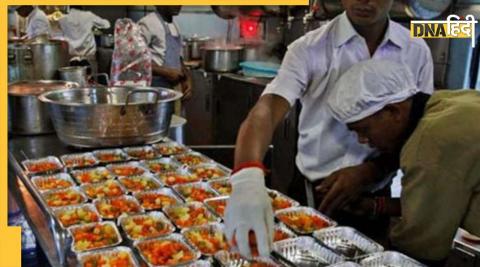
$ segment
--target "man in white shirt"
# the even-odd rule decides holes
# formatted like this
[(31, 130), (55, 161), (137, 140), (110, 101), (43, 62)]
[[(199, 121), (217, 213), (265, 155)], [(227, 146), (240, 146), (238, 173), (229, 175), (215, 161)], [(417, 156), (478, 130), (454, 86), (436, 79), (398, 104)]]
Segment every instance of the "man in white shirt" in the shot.
[(191, 79), (183, 65), (181, 58), (182, 44), (181, 36), (177, 25), (173, 21), (173, 17), (178, 15), (182, 6), (156, 6), (156, 11), (149, 14), (138, 21), (143, 36), (150, 49), (152, 56), (152, 71), (153, 77), (152, 82), (152, 86), (156, 86), (169, 88), (173, 88), (180, 83), (184, 98), (190, 98), (191, 92)]
[[(433, 65), (430, 52), (425, 42), (420, 39), (411, 39), (408, 29), (390, 20), (387, 15), (394, 0), (375, 0), (369, 1), (341, 0), (346, 11), (321, 28), (308, 33), (291, 44), (288, 49), (277, 76), (267, 87), (241, 127), (237, 138), (235, 156), (235, 166), (232, 177), (233, 192), (227, 204), (225, 221), (227, 238), (231, 240), (236, 239), (240, 253), (245, 256), (251, 256), (248, 240), (248, 235), (251, 230), (255, 233), (260, 254), (268, 255), (271, 248), (273, 218), (271, 205), (264, 183), (264, 168), (262, 161), (275, 129), (298, 99), (302, 105), (299, 121), (298, 153), (296, 157), (296, 165), (300, 174), (307, 180), (307, 199), (310, 205), (316, 205), (313, 201), (319, 194), (324, 198), (320, 204), (320, 210), (329, 213), (346, 205), (371, 185), (381, 181), (387, 173), (397, 168), (398, 161), (385, 154), (372, 160), (366, 160), (374, 151), (365, 145), (359, 144), (355, 135), (349, 131), (345, 125), (335, 120), (328, 111), (326, 103), (328, 95), (339, 77), (354, 64), (372, 58), (383, 58), (405, 63), (414, 75), (418, 88), (425, 93), (433, 93)], [(318, 183), (322, 181), (315, 192), (311, 185)]]
[(107, 29), (111, 26), (109, 21), (100, 17), (89, 11), (81, 10), (81, 7), (77, 6), (71, 6), (69, 13), (59, 19), (58, 23), (59, 23), (65, 38), (69, 44), (69, 52), (72, 57), (77, 57), (81, 60), (82, 59), (88, 60), (92, 68), (92, 72), (96, 73), (97, 66), (96, 59), (96, 45), (94, 35), (92, 31), (94, 27), (100, 29)]
[(37, 37), (41, 35), (48, 35), (50, 32), (50, 25), (47, 17), (45, 13), (36, 6), (35, 7), (30, 5), (23, 5), (25, 6), (20, 6), (16, 8), (17, 14), (22, 17), (26, 19), (26, 34), (25, 38), (31, 39)]

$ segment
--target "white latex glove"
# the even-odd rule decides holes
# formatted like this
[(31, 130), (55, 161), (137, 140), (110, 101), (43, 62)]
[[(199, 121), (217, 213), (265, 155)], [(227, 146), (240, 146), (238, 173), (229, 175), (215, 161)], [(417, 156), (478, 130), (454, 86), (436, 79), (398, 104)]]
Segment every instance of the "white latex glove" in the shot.
[(232, 189), (232, 193), (227, 203), (225, 216), (226, 235), (232, 245), (234, 234), (238, 249), (241, 255), (247, 258), (252, 258), (249, 243), (249, 232), (253, 231), (256, 237), (257, 245), (260, 256), (269, 256), (272, 247), (273, 239), (273, 212), (270, 198), (265, 187), (264, 174), (263, 170), (257, 167), (251, 167), (240, 170), (231, 177)]

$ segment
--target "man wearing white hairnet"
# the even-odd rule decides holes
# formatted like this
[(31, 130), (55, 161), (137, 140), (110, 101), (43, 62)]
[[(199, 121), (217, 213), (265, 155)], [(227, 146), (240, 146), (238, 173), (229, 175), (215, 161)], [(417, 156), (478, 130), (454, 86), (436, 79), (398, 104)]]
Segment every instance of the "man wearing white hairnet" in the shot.
[(302, 203), (306, 197), (308, 205), (314, 207), (340, 221), (335, 212), (341, 209), (364, 191), (370, 189), (367, 185), (382, 181), (392, 168), (388, 167), (391, 160), (388, 156), (373, 158), (373, 150), (358, 143), (355, 137), (344, 125), (333, 119), (326, 107), (327, 96), (332, 90), (339, 77), (353, 65), (368, 59), (389, 59), (407, 64), (414, 75), (415, 84), (424, 92), (429, 93), (433, 92), (433, 65), (430, 51), (424, 40), (410, 37), (409, 30), (389, 19), (388, 14), (394, 0), (340, 0), (346, 11), (325, 25), (304, 35), (290, 45), (275, 79), (267, 85), (262, 95), (240, 127), (235, 146), (235, 165), (231, 180), (233, 189), (225, 211), (226, 236), (231, 242), (235, 236), (240, 253), (245, 256), (251, 255), (248, 239), (249, 232), (254, 232), (260, 254), (269, 255), (273, 237), (273, 213), (265, 186), (263, 159), (272, 139), (274, 131), (298, 100), (302, 106), (298, 122), (298, 136), (297, 153), (295, 161), (296, 168), (289, 192)]
[(335, 118), (357, 134), (359, 142), (384, 152), (399, 154), (400, 167), (404, 174), (402, 181), (403, 188), (400, 199), (380, 198), (364, 198), (356, 202), (349, 207), (352, 211), (370, 215), (399, 217), (398, 221), (391, 230), (390, 236), (392, 245), (401, 251), (418, 259), (430, 261), (442, 261), (447, 257), (456, 231), (460, 227), (475, 235), (480, 235), (480, 147), (478, 143), (480, 139), (480, 125), (477, 118), (480, 113), (480, 94), (472, 90), (446, 91), (436, 91), (431, 96), (421, 93), (415, 84), (413, 76), (407, 66), (389, 61), (370, 60), (358, 64), (349, 69), (338, 81), (328, 100), (328, 108)]

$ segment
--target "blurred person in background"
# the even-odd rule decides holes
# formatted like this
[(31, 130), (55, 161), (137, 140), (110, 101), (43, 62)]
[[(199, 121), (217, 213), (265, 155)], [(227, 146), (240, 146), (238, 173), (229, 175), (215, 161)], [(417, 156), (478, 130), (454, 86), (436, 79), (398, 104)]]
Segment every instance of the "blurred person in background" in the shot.
[(47, 36), (47, 39), (50, 32), (50, 25), (47, 16), (38, 6), (27, 5), (17, 6), (16, 11), (18, 15), (26, 20), (26, 30), (25, 35), (21, 38), (28, 39), (32, 39), (43, 36)]
[(70, 10), (69, 13), (60, 18), (58, 21), (63, 32), (64, 38), (69, 44), (69, 52), (72, 57), (71, 61), (71, 65), (86, 65), (91, 67), (91, 72), (96, 73), (98, 68), (96, 57), (96, 45), (93, 30), (94, 28), (103, 29), (107, 29), (111, 26), (109, 21), (98, 16), (92, 12), (83, 10), (82, 6), (70, 6)]
[(192, 93), (192, 83), (190, 74), (183, 64), (181, 57), (182, 53), (182, 41), (180, 32), (173, 18), (180, 13), (182, 6), (156, 6), (156, 11), (147, 15), (138, 21), (143, 36), (150, 49), (152, 56), (152, 86), (170, 88), (172, 89), (178, 86), (181, 91), (184, 95), (183, 100), (190, 98)]

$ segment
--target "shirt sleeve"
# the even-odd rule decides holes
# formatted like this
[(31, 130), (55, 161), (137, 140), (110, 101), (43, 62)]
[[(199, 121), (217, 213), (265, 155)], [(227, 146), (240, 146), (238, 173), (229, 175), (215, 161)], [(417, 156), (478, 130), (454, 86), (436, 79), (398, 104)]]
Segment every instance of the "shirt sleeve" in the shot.
[(420, 73), (417, 82), (417, 86), (423, 93), (432, 94), (434, 89), (434, 82), (433, 63), (432, 56), (430, 50), (426, 44), (425, 43), (424, 55), (423, 66), (421, 66)]
[(107, 29), (111, 27), (111, 25), (109, 21), (98, 16), (92, 12), (89, 12), (93, 23), (93, 26), (98, 28), (101, 29)]
[[(405, 174), (402, 180), (401, 207), (402, 216), (392, 229), (390, 236), (393, 245), (401, 251), (418, 258), (429, 260), (442, 260), (448, 255), (453, 238), (467, 211), (472, 192), (464, 181), (470, 166), (466, 161), (470, 163), (474, 161), (468, 155), (459, 151), (466, 146), (454, 145), (452, 141), (453, 136), (441, 138), (434, 131), (442, 131), (436, 127), (419, 125), (408, 142), (406, 150), (402, 152), (401, 167)], [(420, 135), (417, 131), (421, 131)]]
[(286, 99), (292, 107), (294, 105), (296, 100), (302, 96), (305, 91), (310, 79), (310, 63), (311, 59), (308, 52), (300, 38), (299, 40), (291, 44), (288, 48), (288, 50), (283, 60), (277, 75), (272, 82), (269, 83), (263, 93), (263, 95), (268, 94), (273, 94), (278, 95)]
[(29, 38), (33, 38), (39, 35), (45, 34), (49, 34), (50, 32), (50, 27), (48, 19), (45, 15), (45, 17), (39, 15), (34, 17), (33, 17), (28, 28), (29, 30), (28, 34)]
[(152, 21), (145, 17), (138, 22), (139, 28), (140, 26), (141, 33), (152, 54), (152, 58), (153, 62), (159, 66), (163, 66), (166, 50), (165, 30), (159, 21)]

